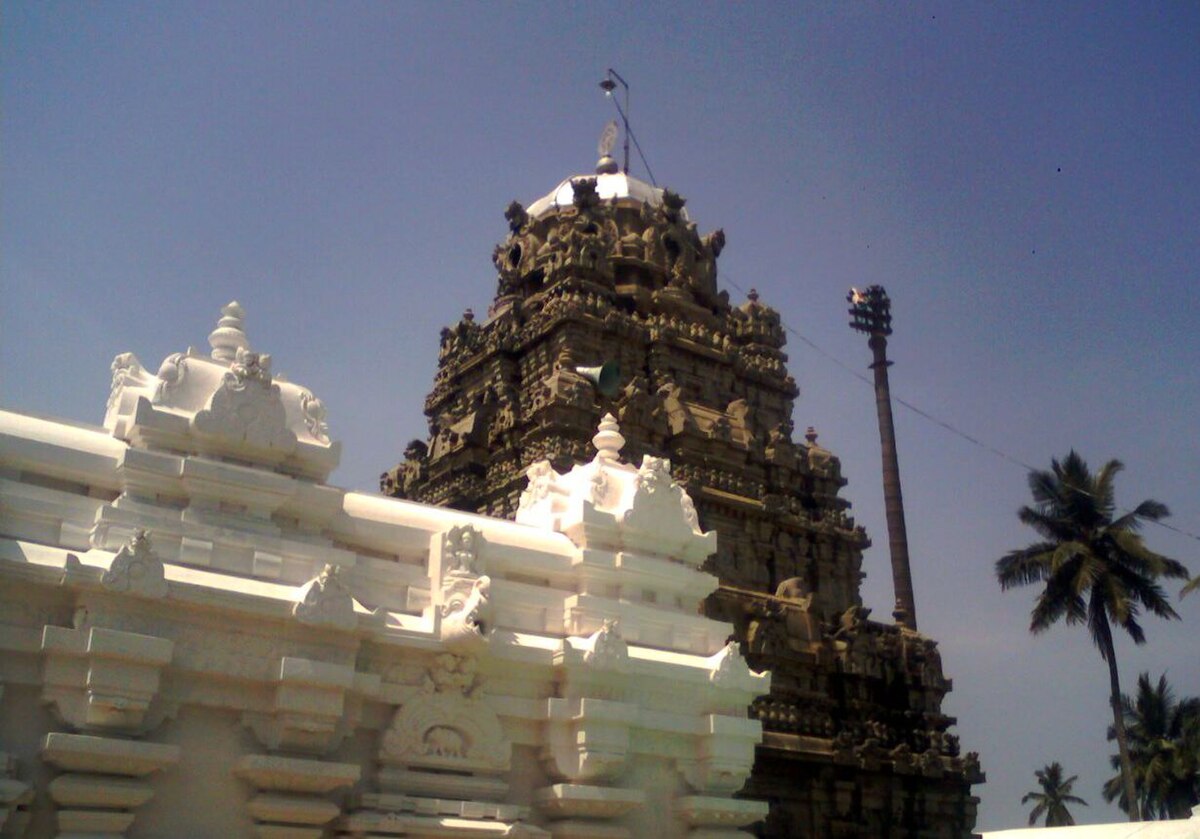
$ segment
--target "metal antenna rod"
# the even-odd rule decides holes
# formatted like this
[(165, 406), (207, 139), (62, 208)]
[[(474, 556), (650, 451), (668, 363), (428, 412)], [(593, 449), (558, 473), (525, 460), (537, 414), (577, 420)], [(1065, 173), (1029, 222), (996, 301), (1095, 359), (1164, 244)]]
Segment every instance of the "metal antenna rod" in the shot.
[[(630, 146), (630, 133), (628, 114), (630, 110), (630, 104), (629, 100), (630, 90), (628, 83), (613, 68), (607, 68), (607, 76), (600, 84), (606, 95), (612, 98), (623, 123), (624, 133), (624, 141), (623, 146), (624, 158), (623, 173), (629, 175)], [(614, 79), (624, 88), (625, 98), (625, 106), (623, 110), (620, 104), (612, 95), (616, 86)]]

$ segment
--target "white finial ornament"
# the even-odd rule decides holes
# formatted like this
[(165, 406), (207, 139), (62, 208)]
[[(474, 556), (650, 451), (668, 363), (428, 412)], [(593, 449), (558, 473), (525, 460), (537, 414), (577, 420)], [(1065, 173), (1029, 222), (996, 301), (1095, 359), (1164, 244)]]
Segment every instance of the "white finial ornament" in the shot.
[(249, 349), (249, 341), (243, 328), (245, 312), (242, 306), (235, 300), (222, 307), (222, 315), (215, 330), (209, 335), (208, 340), (212, 348), (211, 357), (215, 360), (227, 363), (234, 362), (238, 349)]
[(615, 417), (610, 413), (606, 413), (600, 422), (598, 432), (592, 439), (593, 444), (597, 450), (597, 457), (602, 460), (614, 462), (618, 460), (619, 453), (626, 440), (620, 433), (618, 424)]
[(616, 161), (611, 155), (611, 150), (618, 136), (618, 122), (614, 119), (606, 125), (600, 137), (598, 145), (598, 153), (600, 157), (596, 167), (596, 174), (615, 174), (620, 171)]

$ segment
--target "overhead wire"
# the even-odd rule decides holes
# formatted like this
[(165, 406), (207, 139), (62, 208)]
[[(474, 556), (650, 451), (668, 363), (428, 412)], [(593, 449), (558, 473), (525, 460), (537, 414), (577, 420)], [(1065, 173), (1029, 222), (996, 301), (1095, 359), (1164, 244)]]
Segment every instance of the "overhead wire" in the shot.
[[(921, 408), (911, 402), (893, 394), (891, 399), (925, 420), (955, 435), (977, 447), (1009, 463), (1020, 467), (1028, 472), (1041, 471), (1019, 458), (985, 442)], [(780, 324), (784, 329), (817, 353), (855, 378), (874, 388), (874, 381), (827, 351), (786, 322), (781, 315)], [(1161, 521), (1148, 519), (1147, 522), (1200, 542), (1200, 535)], [(724, 281), (744, 295), (749, 295), (748, 291), (726, 274), (721, 274)], [(1118, 508), (1123, 513), (1129, 513), (1134, 511), (1124, 508)]]
[[(891, 399), (925, 420), (955, 435), (973, 445), (1011, 464), (1030, 472), (1040, 471), (1025, 461), (981, 440), (934, 415), (903, 398), (892, 394)], [(855, 378), (874, 388), (874, 381), (824, 349), (781, 318), (780, 323), (783, 328), (817, 353)], [(652, 170), (624, 112), (614, 96), (612, 100), (637, 151), (653, 185), (657, 186)], [(1200, 535), (1158, 520), (1147, 520), (1152, 524), (1200, 542)], [(726, 274), (722, 274), (724, 281), (745, 295), (749, 292)], [(1134, 511), (1120, 508), (1121, 513), (1129, 513)], [(695, 251), (695, 246), (688, 240), (687, 245)]]

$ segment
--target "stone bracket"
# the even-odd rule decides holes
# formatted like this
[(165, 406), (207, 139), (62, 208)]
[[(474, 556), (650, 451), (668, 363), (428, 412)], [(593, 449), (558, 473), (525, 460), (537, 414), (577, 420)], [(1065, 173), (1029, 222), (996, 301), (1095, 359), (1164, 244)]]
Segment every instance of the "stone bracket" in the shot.
[(49, 625), (43, 628), (42, 649), (45, 655), (43, 699), (54, 706), (64, 722), (75, 729), (94, 729), (141, 735), (160, 721), (147, 713), (159, 690), (161, 670), (171, 661), (174, 645), (167, 639), (98, 627), (79, 630)]
[(679, 768), (689, 786), (697, 792), (729, 795), (741, 789), (749, 775), (754, 761), (755, 746), (762, 738), (762, 724), (758, 721), (713, 714), (700, 718), (695, 760), (679, 762)]
[(273, 708), (266, 712), (246, 712), (243, 720), (255, 733), (261, 743), (269, 749), (283, 749), (311, 754), (323, 754), (335, 747), (345, 734), (347, 727), (345, 716), (347, 694), (355, 685), (356, 673), (352, 667), (287, 656), (280, 658), (276, 679)]
[(570, 700), (551, 698), (547, 706), (547, 741), (543, 751), (543, 764), (552, 776), (574, 782), (586, 782), (611, 779), (624, 768), (630, 747), (630, 731), (638, 713), (637, 707), (627, 703), (589, 698)]

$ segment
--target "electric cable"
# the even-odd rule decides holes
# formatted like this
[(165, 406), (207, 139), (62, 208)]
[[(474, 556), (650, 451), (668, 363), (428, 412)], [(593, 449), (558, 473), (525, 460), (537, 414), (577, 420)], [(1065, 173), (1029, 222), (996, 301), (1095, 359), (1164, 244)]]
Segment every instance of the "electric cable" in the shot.
[[(893, 394), (893, 400), (927, 421), (955, 435), (981, 449), (1029, 472), (1043, 471), (1018, 458), (985, 442), (928, 412), (907, 400)], [(857, 379), (873, 387), (874, 381), (824, 349), (790, 325), (780, 316), (780, 323), (783, 328), (817, 353)], [(1200, 542), (1200, 535), (1158, 520), (1146, 519), (1145, 521)], [(726, 274), (722, 274), (722, 279), (744, 295), (748, 295), (748, 291)], [(1121, 513), (1129, 513), (1134, 511), (1124, 508), (1118, 508)]]

